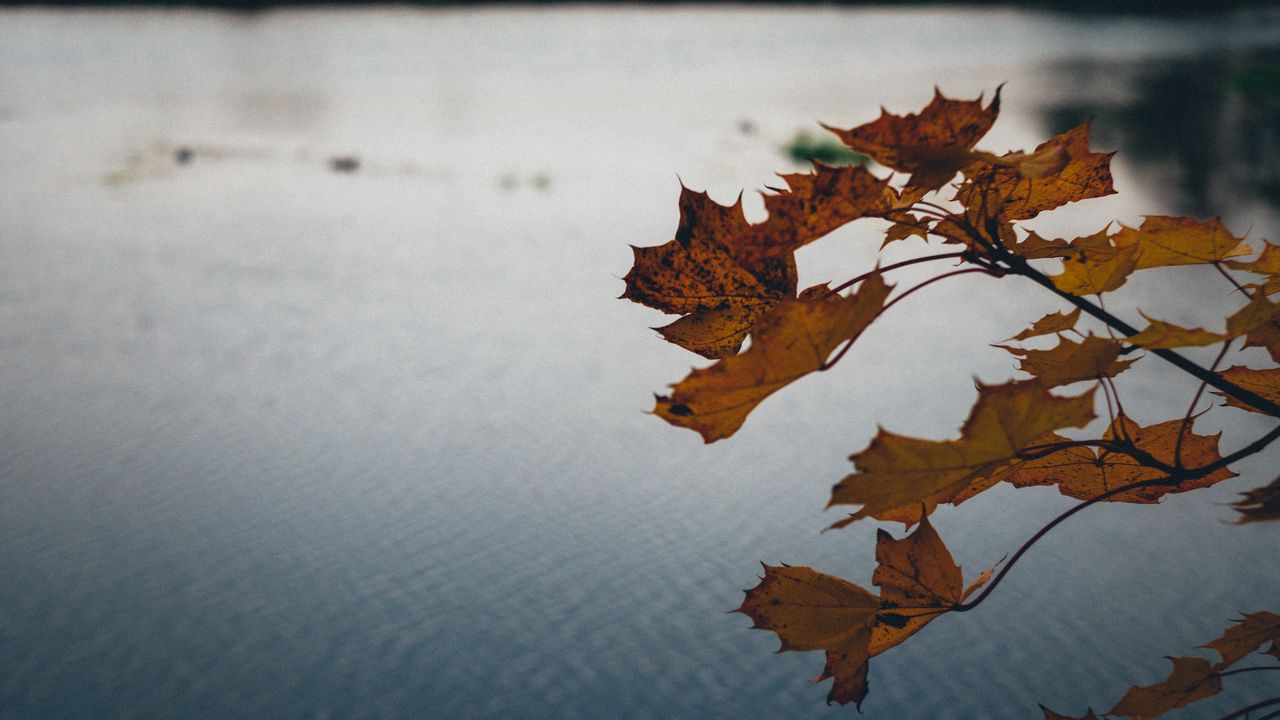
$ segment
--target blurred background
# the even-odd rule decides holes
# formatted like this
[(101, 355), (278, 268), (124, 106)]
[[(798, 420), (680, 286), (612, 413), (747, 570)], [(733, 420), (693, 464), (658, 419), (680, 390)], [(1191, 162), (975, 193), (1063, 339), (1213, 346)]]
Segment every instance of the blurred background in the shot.
[[(1092, 116), (1095, 149), (1113, 150), (1117, 195), (1067, 207), (1026, 224), (1068, 238), (1154, 213), (1218, 217), (1254, 242), (1280, 237), (1280, 13), (1271, 3), (1216, 4), (1217, 12), (1154, 13), (1139, 3), (1087, 13), (1088, 3), (980, 7), (910, 4), (886, 6), (328, 6), (239, 12), (207, 7), (12, 7), (0, 9), (0, 718), (699, 718), (848, 717), (854, 710), (824, 707), (820, 653), (773, 655), (777, 640), (731, 610), (766, 562), (808, 565), (868, 585), (873, 567), (874, 523), (820, 536), (828, 491), (880, 425), (908, 435), (953, 438), (974, 398), (973, 379), (1002, 383), (1016, 373), (1010, 356), (990, 347), (1060, 305), (1034, 288), (970, 275), (920, 293), (870, 329), (835, 371), (806, 379), (762, 404), (735, 438), (711, 446), (646, 414), (652, 395), (706, 362), (655, 337), (662, 315), (618, 299), (634, 246), (664, 243), (676, 227), (679, 181), (729, 203), (743, 188), (750, 218), (764, 215), (757, 189), (817, 158), (841, 160), (817, 122), (844, 127), (924, 107), (935, 90), (969, 99), (1005, 83), (1002, 116), (981, 149), (1025, 149)], [(1152, 507), (1102, 507), (1071, 520), (1035, 548), (980, 610), (945, 619), (871, 664), (869, 718), (1032, 718), (1041, 702), (1064, 714), (1109, 709), (1129, 685), (1165, 678), (1168, 655), (1194, 653), (1240, 611), (1277, 610), (1277, 526), (1232, 526), (1226, 503), (1275, 476), (1276, 449), (1240, 464), (1241, 478)], [(1072, 501), (1045, 489), (996, 489), (933, 519), (969, 574), (996, 562)], [(1214, 272), (1181, 269), (1135, 277), (1109, 308), (1213, 327), (1238, 301)], [(800, 252), (802, 283), (843, 280), (873, 266), (885, 224), (867, 220)], [(1196, 386), (1148, 357), (1119, 379), (1128, 412), (1143, 424), (1181, 415)], [(1189, 714), (1208, 718), (1279, 693), (1270, 673), (1230, 677), (1223, 694)], [(1234, 450), (1270, 427), (1261, 417), (1217, 407), (1196, 425)], [(892, 248), (885, 262), (923, 251), (915, 240)]]

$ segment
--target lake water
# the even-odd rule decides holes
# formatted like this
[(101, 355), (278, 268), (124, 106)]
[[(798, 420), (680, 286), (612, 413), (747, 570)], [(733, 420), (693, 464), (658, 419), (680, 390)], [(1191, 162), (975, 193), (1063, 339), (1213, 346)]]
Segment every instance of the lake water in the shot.
[[(756, 581), (760, 561), (810, 565), (867, 584), (873, 567), (873, 524), (819, 536), (828, 489), (880, 424), (908, 435), (952, 437), (973, 398), (972, 377), (999, 383), (1014, 373), (1009, 356), (988, 347), (1057, 305), (1033, 288), (970, 277), (922, 293), (871, 329), (836, 371), (807, 379), (763, 404), (734, 439), (710, 446), (645, 414), (651, 395), (702, 361), (654, 337), (659, 314), (617, 299), (633, 245), (664, 243), (675, 228), (678, 179), (725, 202), (793, 167), (778, 150), (798, 131), (920, 109), (938, 84), (950, 96), (973, 97), (1006, 81), (1004, 113), (983, 148), (1023, 148), (1094, 115), (1097, 147), (1115, 150), (1116, 195), (1046, 216), (1030, 226), (1072, 236), (1149, 213), (1220, 215), (1237, 232), (1279, 240), (1276, 114), (1242, 88), (1280, 61), (1280, 16), (1265, 14), (1170, 21), (954, 10), (530, 9), (299, 11), (247, 16), (197, 12), (3, 10), (0, 23), (0, 718), (749, 718), (850, 716), (823, 704), (819, 654), (771, 654), (777, 641), (729, 610)], [(1277, 610), (1278, 526), (1232, 527), (1224, 503), (1274, 477), (1275, 450), (1240, 465), (1243, 478), (1151, 507), (1104, 507), (1071, 520), (1038, 546), (979, 611), (945, 618), (871, 664), (870, 718), (1034, 718), (1040, 701), (1062, 712), (1109, 709), (1128, 685), (1165, 677), (1165, 655), (1192, 653), (1240, 611)], [(994, 562), (1071, 503), (1050, 489), (993, 492), (935, 515), (935, 524), (969, 572)], [(1121, 297), (1174, 321), (1209, 323), (1231, 295), (1213, 273), (1174, 272), (1136, 281)], [(879, 226), (851, 227), (800, 254), (803, 281), (842, 280), (872, 265)], [(1145, 423), (1182, 413), (1194, 387), (1148, 358), (1121, 380), (1129, 412)], [(1204, 718), (1280, 693), (1269, 673), (1233, 676)], [(1233, 449), (1270, 427), (1264, 419), (1220, 409), (1199, 422)]]

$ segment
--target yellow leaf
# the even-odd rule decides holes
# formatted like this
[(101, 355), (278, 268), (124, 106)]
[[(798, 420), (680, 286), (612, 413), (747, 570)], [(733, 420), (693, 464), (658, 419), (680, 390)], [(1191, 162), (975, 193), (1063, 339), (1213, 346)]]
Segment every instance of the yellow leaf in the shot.
[(671, 396), (657, 396), (654, 412), (671, 424), (692, 429), (700, 433), (708, 443), (731, 436), (743, 423), (750, 412), (769, 395), (805, 375), (820, 369), (830, 354), (842, 343), (855, 339), (880, 314), (890, 290), (878, 273), (864, 280), (856, 294), (848, 296), (827, 293), (825, 287), (812, 288), (799, 298), (784, 300), (758, 321), (753, 329), (751, 346), (743, 354), (724, 358), (708, 368), (695, 370), (673, 387)]
[(1123, 227), (1112, 239), (1118, 248), (1137, 247), (1137, 269), (1176, 265), (1207, 264), (1252, 252), (1241, 238), (1233, 237), (1217, 219), (1202, 222), (1189, 217), (1147, 216), (1138, 228)]
[(956, 494), (1051, 431), (1066, 427), (1085, 427), (1094, 417), (1093, 390), (1074, 398), (1054, 397), (1041, 383), (1031, 381), (979, 387), (979, 397), (961, 431), (959, 440), (941, 441), (912, 438), (880, 430), (867, 449), (850, 457), (857, 469), (834, 486), (828, 506), (858, 504), (862, 508), (848, 518), (830, 525), (837, 529), (865, 517), (909, 523), (917, 521), (922, 503), (927, 511)]
[(1150, 318), (1143, 313), (1143, 317), (1148, 320), (1148, 325), (1139, 333), (1128, 338), (1130, 342), (1149, 349), (1174, 348), (1193, 346), (1204, 346), (1218, 343), (1229, 338), (1225, 335), (1208, 331), (1203, 328), (1186, 328)]
[(1081, 310), (1078, 308), (1068, 313), (1057, 312), (1046, 315), (1037, 321), (1029, 328), (1008, 339), (1019, 341), (1039, 336), (1061, 332), (1073, 328), (1078, 320)]
[(1137, 358), (1122, 360), (1118, 359), (1123, 346), (1119, 342), (1090, 334), (1078, 343), (1060, 335), (1058, 345), (1047, 350), (1031, 350), (1000, 346), (1021, 359), (1019, 369), (1032, 375), (1046, 387), (1054, 387), (1086, 380), (1095, 380), (1105, 377), (1113, 377), (1128, 368)]
[(1063, 272), (1050, 278), (1059, 290), (1081, 296), (1112, 291), (1122, 286), (1137, 266), (1138, 247), (1134, 246), (1120, 248), (1099, 240), (1106, 241), (1105, 229), (1100, 233), (1073, 241), (1072, 254), (1063, 257)]

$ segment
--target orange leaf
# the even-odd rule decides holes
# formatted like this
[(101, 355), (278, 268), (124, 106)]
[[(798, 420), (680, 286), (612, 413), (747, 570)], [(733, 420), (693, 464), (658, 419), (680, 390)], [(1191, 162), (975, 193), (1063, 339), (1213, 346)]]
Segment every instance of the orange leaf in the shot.
[(855, 339), (880, 314), (890, 290), (878, 273), (864, 281), (856, 294), (851, 296), (829, 294), (824, 286), (808, 289), (800, 298), (784, 300), (758, 321), (752, 331), (752, 345), (740, 355), (724, 358), (708, 368), (695, 370), (675, 386), (670, 396), (657, 396), (654, 412), (671, 424), (692, 429), (700, 433), (708, 443), (731, 436), (743, 423), (750, 412), (768, 396), (790, 383), (821, 368), (828, 357), (841, 343)]
[(1202, 646), (1217, 651), (1222, 659), (1216, 669), (1220, 671), (1242, 659), (1267, 641), (1280, 641), (1280, 614), (1263, 611), (1245, 615), (1224, 633), (1221, 637)]
[(871, 582), (880, 587), (881, 606), (868, 650), (872, 656), (878, 655), (904, 641), (938, 616), (958, 604), (989, 579), (994, 568), (983, 573), (968, 589), (964, 589), (962, 573), (943, 541), (922, 513), (915, 531), (906, 537), (896, 540), (883, 530), (877, 532), (876, 556), (878, 564)]
[(910, 238), (914, 236), (927, 240), (927, 231), (924, 226), (924, 221), (912, 215), (907, 215), (908, 221), (896, 222), (887, 229), (885, 239), (881, 246), (882, 249), (892, 243)]
[(1270, 302), (1264, 293), (1257, 293), (1249, 302), (1226, 319), (1226, 332), (1216, 333), (1200, 328), (1190, 329), (1153, 319), (1143, 314), (1149, 322), (1148, 328), (1127, 339), (1134, 343), (1150, 349), (1209, 345), (1248, 334), (1245, 347), (1260, 345), (1272, 351), (1273, 358), (1280, 357), (1280, 329), (1276, 325), (1276, 320), (1280, 315), (1280, 304)]
[(1134, 247), (1138, 249), (1136, 269), (1168, 266), (1212, 263), (1252, 252), (1241, 238), (1233, 237), (1217, 219), (1202, 222), (1189, 217), (1147, 216), (1138, 228), (1123, 227), (1114, 237), (1114, 244), (1119, 248)]
[(1243, 516), (1236, 523), (1241, 524), (1260, 521), (1280, 520), (1280, 477), (1265, 486), (1242, 493), (1242, 498), (1231, 505)]
[(1119, 247), (1112, 245), (1104, 229), (1098, 233), (1072, 241), (1071, 254), (1063, 256), (1063, 272), (1050, 278), (1059, 290), (1081, 296), (1112, 291), (1122, 286), (1136, 267), (1138, 251), (1137, 246)]
[[(1056, 485), (1062, 494), (1079, 499), (1090, 499), (1110, 490), (1132, 483), (1166, 477), (1164, 473), (1122, 453), (1074, 445), (1036, 459), (1018, 463), (1006, 469), (999, 478), (1018, 487)], [(1104, 440), (1130, 441), (1135, 448), (1168, 465), (1174, 465), (1179, 432), (1183, 430), (1183, 420), (1177, 419), (1142, 427), (1121, 414), (1102, 436)], [(1204, 476), (1173, 485), (1161, 485), (1139, 488), (1111, 497), (1107, 501), (1146, 504), (1156, 503), (1166, 494), (1180, 493), (1210, 486), (1237, 475), (1226, 468), (1220, 468)], [(1182, 443), (1181, 454), (1184, 468), (1197, 469), (1221, 459), (1218, 449), (1219, 434), (1208, 436), (1196, 435), (1188, 423)]]
[(1068, 313), (1057, 312), (1044, 316), (1029, 328), (1008, 339), (1019, 341), (1035, 337), (1064, 331), (1073, 328), (1078, 320), (1081, 310), (1078, 308)]
[(868, 650), (875, 614), (880, 606), (880, 600), (861, 587), (837, 577), (817, 572), (807, 567), (765, 566), (765, 575), (757, 586), (747, 591), (742, 604), (735, 611), (748, 615), (754, 622), (753, 628), (771, 630), (777, 634), (781, 642), (780, 651), (803, 650), (828, 650), (827, 666), (816, 681), (835, 676), (835, 683), (827, 702), (860, 702), (865, 697)]
[(1140, 313), (1148, 320), (1148, 326), (1136, 335), (1130, 336), (1129, 341), (1148, 349), (1175, 348), (1191, 346), (1204, 346), (1218, 343), (1229, 338), (1225, 335), (1208, 331), (1203, 328), (1187, 328), (1151, 318), (1144, 313)]
[[(1254, 369), (1242, 366), (1234, 366), (1220, 373), (1224, 379), (1267, 400), (1280, 403), (1280, 368), (1262, 369)], [(1254, 412), (1268, 414), (1261, 410), (1240, 401), (1231, 396), (1215, 390), (1214, 393), (1224, 398), (1228, 405)]]
[(1233, 269), (1255, 273), (1268, 276), (1262, 288), (1266, 294), (1270, 295), (1280, 291), (1280, 245), (1268, 243), (1264, 244), (1263, 249), (1257, 258), (1249, 261), (1228, 260), (1224, 263)]
[(1058, 345), (1047, 350), (1031, 350), (1001, 346), (1010, 353), (1021, 358), (1019, 369), (1033, 376), (1046, 387), (1054, 387), (1081, 381), (1113, 377), (1126, 369), (1138, 359), (1118, 360), (1122, 347), (1119, 342), (1090, 334), (1078, 343), (1060, 335)]
[(1221, 689), (1221, 680), (1214, 674), (1215, 670), (1206, 659), (1189, 657), (1170, 658), (1174, 666), (1172, 673), (1164, 681), (1152, 685), (1131, 687), (1116, 706), (1109, 711), (1107, 715), (1119, 715), (1142, 720), (1158, 716), (1170, 710), (1185, 706), (1195, 701), (1216, 695)]
[(1051, 431), (1066, 427), (1083, 427), (1094, 418), (1093, 390), (1076, 397), (1064, 398), (1051, 395), (1042, 384), (1031, 381), (979, 387), (979, 397), (963, 426), (959, 440), (941, 441), (912, 438), (880, 430), (867, 449), (850, 457), (857, 469), (834, 486), (828, 505), (862, 504), (861, 510), (829, 527), (838, 529), (864, 517), (913, 523), (917, 520), (922, 503), (929, 513), (939, 503), (947, 500), (993, 469), (1015, 457), (1024, 448)]
[(965, 171), (968, 178), (958, 192), (957, 199), (969, 207), (983, 206), (986, 216), (1005, 220), (1028, 219), (1069, 202), (1115, 194), (1109, 164), (1113, 153), (1096, 153), (1089, 150), (1088, 141), (1090, 123), (1086, 122), (1043, 143), (1032, 154), (1010, 153), (995, 162), (978, 162)]
[(993, 125), (999, 112), (1000, 94), (998, 88), (992, 102), (983, 109), (981, 96), (973, 101), (949, 100), (936, 91), (931, 103), (919, 113), (902, 116), (893, 115), (883, 110), (878, 120), (847, 130), (830, 128), (847, 146), (872, 158), (882, 165), (898, 171), (912, 174), (905, 190), (931, 191), (939, 188), (975, 159), (970, 152), (976, 143)]

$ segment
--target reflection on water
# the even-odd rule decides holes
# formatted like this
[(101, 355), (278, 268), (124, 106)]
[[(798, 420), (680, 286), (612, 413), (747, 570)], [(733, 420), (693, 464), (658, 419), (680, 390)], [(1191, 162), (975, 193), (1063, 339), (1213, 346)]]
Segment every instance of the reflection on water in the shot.
[(1243, 215), (1247, 209), (1263, 204), (1280, 205), (1280, 84), (1271, 79), (1280, 67), (1280, 54), (1273, 47), (1241, 52), (1218, 51), (1189, 57), (1148, 59), (1137, 63), (1080, 59), (1055, 67), (1063, 83), (1083, 90), (1069, 100), (1051, 105), (1045, 111), (1045, 123), (1054, 133), (1070, 128), (1083, 117), (1094, 116), (1095, 147), (1123, 148), (1123, 157), (1162, 188), (1171, 212), (1205, 217), (1229, 213)]

